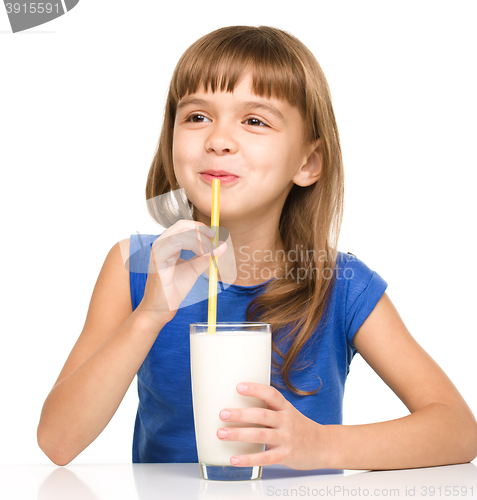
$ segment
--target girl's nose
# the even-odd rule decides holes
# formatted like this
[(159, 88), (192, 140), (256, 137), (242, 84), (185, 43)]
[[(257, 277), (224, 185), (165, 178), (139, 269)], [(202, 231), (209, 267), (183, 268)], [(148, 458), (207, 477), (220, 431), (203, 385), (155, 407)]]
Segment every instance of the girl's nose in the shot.
[(231, 133), (224, 127), (219, 127), (221, 128), (216, 128), (211, 132), (206, 141), (205, 146), (207, 152), (214, 152), (219, 155), (222, 155), (228, 153), (233, 153), (237, 151), (237, 143), (233, 138)]

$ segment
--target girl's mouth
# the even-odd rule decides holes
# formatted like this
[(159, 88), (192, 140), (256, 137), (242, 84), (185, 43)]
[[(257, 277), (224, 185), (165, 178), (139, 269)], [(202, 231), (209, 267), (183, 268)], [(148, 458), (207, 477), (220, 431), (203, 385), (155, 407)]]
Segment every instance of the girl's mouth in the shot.
[(211, 182), (215, 179), (220, 179), (221, 183), (221, 184), (225, 183), (229, 184), (239, 179), (240, 178), (234, 175), (214, 175), (207, 173), (200, 173), (201, 177), (207, 182), (213, 183)]

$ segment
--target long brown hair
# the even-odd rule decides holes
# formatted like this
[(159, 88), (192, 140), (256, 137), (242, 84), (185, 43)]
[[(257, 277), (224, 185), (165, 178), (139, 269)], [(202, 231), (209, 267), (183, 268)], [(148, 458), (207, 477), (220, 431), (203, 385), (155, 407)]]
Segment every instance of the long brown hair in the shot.
[[(286, 100), (300, 110), (305, 124), (306, 136), (304, 140), (311, 144), (321, 137), (323, 156), (322, 170), (317, 183), (304, 187), (294, 185), (285, 201), (279, 223), (279, 232), (287, 257), (294, 249), (294, 259), (287, 258), (288, 276), (284, 273), (266, 284), (263, 293), (252, 300), (246, 310), (246, 321), (269, 322), (272, 327), (274, 352), (283, 360), (279, 365), (273, 362), (274, 369), (279, 370), (287, 387), (298, 395), (314, 394), (320, 389), (305, 391), (295, 388), (290, 381), (290, 369), (300, 351), (313, 334), (323, 316), (334, 285), (338, 238), (342, 221), (344, 190), (344, 174), (339, 136), (328, 85), (320, 66), (311, 52), (293, 35), (272, 27), (232, 26), (219, 29), (199, 39), (185, 51), (174, 70), (167, 98), (163, 127), (148, 176), (146, 188), (146, 201), (180, 188), (173, 172), (172, 152), (173, 130), (178, 102), (186, 95), (194, 93), (201, 84), (205, 90), (231, 92), (245, 71), (251, 71), (253, 92), (258, 95)], [(162, 225), (168, 227), (171, 219), (164, 207), (150, 204), (148, 209), (152, 217)], [(314, 259), (312, 273), (305, 249), (313, 249), (320, 259)], [(285, 355), (279, 348), (279, 344), (288, 337), (292, 341)], [(304, 268), (310, 271), (305, 279), (294, 279), (298, 272), (302, 277)], [(196, 221), (196, 209), (189, 200), (189, 207)], [(291, 325), (293, 330), (286, 332), (284, 328)]]

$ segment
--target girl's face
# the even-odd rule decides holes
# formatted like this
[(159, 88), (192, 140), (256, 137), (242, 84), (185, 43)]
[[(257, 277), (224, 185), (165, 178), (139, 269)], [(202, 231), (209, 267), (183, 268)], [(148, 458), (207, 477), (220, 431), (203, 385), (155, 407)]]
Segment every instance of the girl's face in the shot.
[(204, 91), (202, 86), (193, 94), (187, 95), (179, 102), (174, 125), (173, 142), (173, 164), (177, 181), (195, 207), (208, 218), (211, 214), (212, 181), (201, 173), (210, 170), (222, 170), (238, 177), (232, 183), (221, 182), (220, 203), (220, 221), (244, 219), (250, 221), (261, 215), (280, 215), (285, 200), (294, 183), (304, 186), (314, 183), (318, 176), (316, 170), (311, 173), (301, 169), (314, 148), (304, 142), (304, 122), (298, 109), (286, 101), (258, 96), (251, 91), (251, 76), (248, 72), (235, 88), (233, 93)]

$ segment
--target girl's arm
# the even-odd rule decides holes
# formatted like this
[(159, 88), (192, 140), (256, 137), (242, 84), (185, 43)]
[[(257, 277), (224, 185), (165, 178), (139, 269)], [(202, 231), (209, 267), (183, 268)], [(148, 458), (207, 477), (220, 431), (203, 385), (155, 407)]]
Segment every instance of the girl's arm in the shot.
[(221, 428), (217, 434), (219, 439), (267, 444), (267, 451), (251, 455), (232, 457), (230, 463), (241, 467), (281, 463), (294, 469), (306, 470), (319, 468), (373, 470), (417, 468), (471, 462), (477, 455), (477, 423), (470, 409), (445, 373), (411, 336), (389, 298), (385, 293), (355, 335), (353, 341), (357, 349), (366, 361), (406, 405), (411, 414), (399, 419), (363, 425), (321, 425), (304, 416), (273, 387), (244, 381), (236, 389), (243, 395), (263, 399), (268, 408), (227, 409), (221, 412), (222, 421), (258, 424), (263, 428)]
[(329, 450), (328, 467), (351, 469), (395, 469), (425, 467), (469, 462), (477, 456), (477, 424), (474, 416), (462, 397), (448, 377), (432, 358), (412, 337), (389, 298), (386, 292), (356, 334), (353, 341), (359, 353), (408, 408), (411, 414), (402, 418), (384, 422), (362, 425), (327, 426), (323, 436)]
[(121, 247), (125, 255), (129, 255), (129, 240), (123, 240), (112, 248), (106, 258), (94, 289), (84, 327), (43, 407), (37, 433), (39, 447), (56, 465), (66, 465), (90, 444), (105, 428), (117, 409), (138, 370), (163, 326), (156, 316), (154, 321), (146, 312), (132, 311), (129, 283), (129, 273), (124, 264), (121, 254)]

